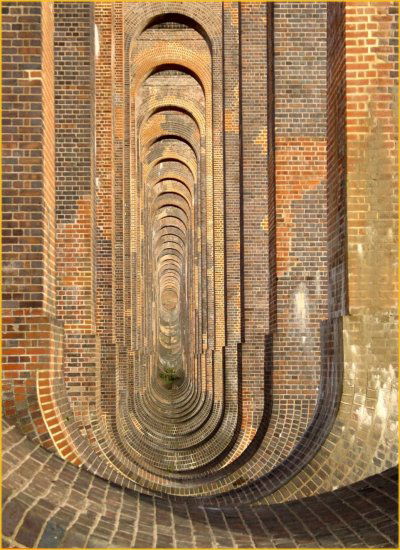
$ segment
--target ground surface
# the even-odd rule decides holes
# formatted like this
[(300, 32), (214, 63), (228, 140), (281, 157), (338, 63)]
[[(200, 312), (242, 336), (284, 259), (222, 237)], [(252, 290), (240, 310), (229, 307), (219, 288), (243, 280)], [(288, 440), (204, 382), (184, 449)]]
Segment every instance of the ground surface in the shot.
[(310, 548), (353, 547), (358, 548), (397, 547), (397, 469), (392, 469), (351, 486), (318, 496), (279, 505), (222, 509), (194, 506), (189, 503), (175, 503), (146, 496), (122, 489), (66, 462), (23, 437), (15, 427), (6, 427), (3, 432), (5, 452), (3, 456), (3, 547), (54, 548), (112, 548), (147, 547), (263, 548)]

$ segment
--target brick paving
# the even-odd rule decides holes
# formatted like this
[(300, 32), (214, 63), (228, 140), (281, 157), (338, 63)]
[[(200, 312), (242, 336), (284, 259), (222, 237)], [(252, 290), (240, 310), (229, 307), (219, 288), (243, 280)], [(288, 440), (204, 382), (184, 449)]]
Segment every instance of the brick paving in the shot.
[(398, 3), (383, 2), (2, 2), (3, 48), (3, 411), (9, 426), (5, 441), (5, 537), (17, 546), (140, 547), (368, 546), (394, 544), (392, 517), (398, 428), (397, 271), (397, 167)]
[(3, 448), (10, 450), (3, 453), (3, 547), (54, 548), (135, 548), (328, 548), (397, 548), (397, 472), (396, 468), (335, 491), (283, 504), (253, 506), (223, 507), (219, 508), (193, 504), (189, 500), (177, 502), (144, 495), (117, 486), (65, 462), (19, 434), (17, 428), (3, 424)]

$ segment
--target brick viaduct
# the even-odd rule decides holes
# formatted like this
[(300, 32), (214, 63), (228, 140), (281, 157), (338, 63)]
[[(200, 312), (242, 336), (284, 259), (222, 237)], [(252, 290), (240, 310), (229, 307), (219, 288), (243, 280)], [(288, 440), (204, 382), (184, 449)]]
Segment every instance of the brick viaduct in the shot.
[(61, 2), (2, 2), (3, 60), (3, 547), (396, 547), (397, 383), (397, 2)]

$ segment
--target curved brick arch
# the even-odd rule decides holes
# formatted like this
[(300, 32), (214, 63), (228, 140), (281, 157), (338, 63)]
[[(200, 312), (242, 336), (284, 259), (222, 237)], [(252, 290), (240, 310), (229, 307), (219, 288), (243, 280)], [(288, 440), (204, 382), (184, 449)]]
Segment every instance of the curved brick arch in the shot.
[(179, 218), (171, 216), (166, 216), (158, 220), (154, 225), (155, 230), (157, 231), (158, 227), (162, 228), (163, 227), (167, 227), (172, 224), (176, 224), (176, 227), (181, 230), (185, 235), (187, 230), (187, 229), (184, 223)]
[(166, 242), (168, 243), (163, 243), (158, 246), (157, 249), (157, 259), (164, 255), (164, 251), (167, 250), (174, 250), (178, 253), (178, 257), (182, 259), (184, 258), (184, 250), (183, 250), (175, 245), (177, 244), (172, 242)]
[(183, 182), (179, 180), (175, 179), (162, 179), (153, 184), (152, 186), (155, 197), (161, 193), (170, 192), (176, 193), (184, 197), (190, 206), (193, 200), (193, 196), (191, 191), (189, 187)]
[(173, 149), (168, 149), (165, 151), (161, 152), (159, 156), (154, 160), (150, 162), (145, 164), (146, 171), (144, 171), (144, 178), (151, 177), (152, 170), (156, 171), (158, 165), (163, 163), (167, 163), (174, 162), (178, 164), (180, 163), (189, 169), (192, 175), (193, 179), (195, 179), (197, 175), (197, 161), (193, 159), (189, 159), (185, 156), (177, 152)]
[(207, 6), (197, 5), (186, 6), (180, 2), (172, 2), (167, 6), (155, 5), (151, 3), (143, 3), (143, 11), (140, 13), (136, 12), (134, 8), (126, 6), (125, 10), (126, 29), (129, 34), (129, 40), (137, 39), (149, 23), (158, 16), (164, 14), (173, 13), (183, 15), (195, 21), (204, 31), (211, 41), (212, 48), (220, 48), (221, 40), (217, 20), (213, 15), (220, 11), (220, 6), (216, 5)]
[(201, 140), (200, 130), (196, 122), (186, 111), (177, 109), (176, 110), (161, 107), (154, 109), (151, 116), (142, 121), (141, 128), (141, 143), (143, 147), (150, 145), (159, 138), (167, 134), (168, 131), (176, 132), (178, 136), (190, 143), (195, 150), (199, 149)]
[[(4, 414), (30, 439), (94, 475), (89, 482), (99, 488), (99, 476), (110, 482), (98, 503), (100, 534), (110, 527), (102, 515), (116, 486), (150, 495), (153, 535), (166, 508), (196, 509), (190, 529), (195, 539), (199, 514), (218, 527), (208, 545), (244, 545), (227, 527), (236, 504), (246, 505), (235, 518), (246, 524), (249, 503), (253, 503), (247, 533), (260, 520), (258, 503), (273, 504), (310, 496), (362, 479), (395, 464), (396, 404), (394, 274), (396, 221), (395, 148), (397, 129), (391, 114), (398, 77), (394, 66), (397, 7), (391, 3), (358, 5), (315, 3), (86, 3), (43, 5), (10, 1), (2, 6), (5, 19), (5, 67), (4, 276), (5, 324)], [(33, 516), (43, 509), (43, 498), (26, 509), (5, 544), (28, 547)], [(122, 537), (126, 545), (183, 545), (176, 522), (173, 541)], [(370, 517), (362, 492), (345, 503)], [(97, 522), (75, 547), (96, 545)], [(204, 30), (203, 36), (178, 26), (187, 17)], [(128, 492), (121, 492), (112, 507), (121, 515)], [(81, 534), (81, 511), (67, 521)], [(17, 501), (29, 506), (30, 490), (21, 489)], [(200, 77), (206, 93), (177, 67)], [(262, 508), (268, 530), (272, 521), (269, 510)], [(371, 539), (370, 544), (387, 545), (386, 539)], [(167, 72), (153, 74), (158, 62)], [(147, 532), (139, 515), (136, 527)], [(298, 516), (300, 500), (290, 508)], [(229, 531), (231, 540), (219, 539)]]
[(167, 225), (157, 233), (161, 236), (167, 232), (168, 232), (172, 235), (174, 235), (181, 239), (182, 242), (185, 242), (183, 232), (181, 232), (181, 230), (171, 225)]
[(152, 30), (155, 28), (159, 29), (159, 24), (166, 24), (177, 23), (187, 29), (192, 29), (198, 32), (211, 49), (210, 39), (203, 28), (198, 24), (196, 20), (191, 17), (186, 16), (176, 12), (171, 11), (170, 13), (164, 14), (154, 15), (147, 23), (145, 27), (141, 32), (138, 38), (143, 38), (143, 33), (146, 33), (146, 31)]
[[(165, 273), (169, 273), (169, 272), (173, 273), (174, 272), (178, 274), (179, 276), (181, 273), (181, 272), (179, 268), (179, 264), (178, 263), (173, 261), (170, 266), (169, 263), (166, 265), (160, 265), (160, 275), (162, 275)], [(166, 259), (164, 263), (168, 263)]]
[(197, 166), (198, 161), (192, 147), (188, 145), (184, 142), (180, 140), (160, 139), (160, 140), (151, 146), (150, 146), (145, 155), (146, 162), (151, 163), (155, 158), (163, 156), (167, 156), (170, 154), (178, 153), (182, 157), (187, 156), (191, 166)]
[(208, 58), (202, 59), (194, 59), (194, 52), (186, 49), (178, 43), (168, 43), (157, 50), (138, 52), (130, 61), (136, 69), (132, 75), (134, 84), (131, 88), (131, 93), (134, 97), (137, 92), (149, 76), (156, 70), (161, 67), (170, 66), (182, 67), (197, 77), (203, 89), (206, 99), (206, 104), (211, 95), (211, 74), (206, 68), (209, 64)]
[(165, 183), (171, 182), (171, 185), (177, 185), (178, 187), (182, 187), (187, 190), (185, 191), (192, 196), (194, 189), (194, 181), (189, 171), (186, 175), (190, 176), (185, 179), (183, 174), (176, 174), (176, 171), (172, 171), (161, 174), (159, 178), (157, 176), (148, 182), (150, 187), (154, 187)]
[(184, 210), (177, 206), (170, 206), (166, 206), (160, 207), (155, 215), (155, 222), (160, 221), (166, 218), (178, 219), (183, 223), (186, 230), (188, 230), (188, 221), (189, 223), (188, 217)]
[[(204, 106), (204, 91), (205, 93), (203, 82), (199, 75), (190, 67), (181, 64), (177, 64), (173, 62), (168, 62), (157, 64), (145, 75), (143, 79), (140, 75), (137, 84), (139, 89), (145, 90), (148, 86), (153, 88), (156, 83), (163, 82), (166, 86), (170, 79), (170, 73), (173, 72), (179, 77), (182, 83), (186, 82), (186, 87), (190, 85), (192, 91), (201, 92), (200, 96), (201, 98), (200, 104)], [(133, 73), (131, 77), (135, 78), (135, 73)]]
[(163, 192), (158, 194), (153, 203), (153, 207), (157, 209), (162, 206), (166, 205), (168, 203), (171, 205), (178, 206), (183, 209), (184, 208), (186, 215), (190, 214), (191, 210), (191, 206), (185, 197), (175, 192), (174, 193), (168, 192)]
[(171, 247), (172, 248), (165, 249), (164, 251), (160, 251), (157, 255), (157, 260), (158, 262), (174, 260), (175, 257), (178, 258), (178, 263), (180, 266), (183, 258), (183, 254), (179, 251), (175, 250)]
[(195, 147), (190, 140), (183, 135), (178, 135), (177, 133), (165, 134), (164, 132), (160, 131), (158, 135), (154, 135), (146, 142), (142, 144), (143, 149), (149, 151), (157, 144), (164, 141), (169, 140), (182, 143), (187, 145), (193, 153), (198, 161), (199, 157), (198, 150), (197, 152), (198, 147)]
[(159, 240), (163, 243), (168, 242), (172, 242), (179, 245), (181, 249), (182, 250), (183, 250), (185, 242), (179, 237), (178, 236), (171, 233), (165, 233), (162, 235), (157, 236), (157, 240), (155, 243), (156, 247), (158, 243)]
[(152, 177), (148, 176), (147, 180), (149, 187), (152, 187), (162, 179), (167, 179), (181, 181), (188, 185), (190, 184), (190, 188), (193, 189), (195, 188), (193, 174), (184, 162), (176, 162), (170, 161), (166, 166), (162, 166), (159, 174), (154, 174)]
[(193, 102), (188, 99), (174, 96), (168, 96), (168, 95), (162, 99), (157, 99), (152, 101), (151, 106), (146, 110), (143, 104), (141, 107), (141, 116), (138, 117), (138, 122), (141, 127), (146, 122), (154, 115), (163, 111), (169, 111), (174, 109), (178, 110), (179, 109), (195, 121), (201, 135), (205, 135), (205, 116), (202, 110)]

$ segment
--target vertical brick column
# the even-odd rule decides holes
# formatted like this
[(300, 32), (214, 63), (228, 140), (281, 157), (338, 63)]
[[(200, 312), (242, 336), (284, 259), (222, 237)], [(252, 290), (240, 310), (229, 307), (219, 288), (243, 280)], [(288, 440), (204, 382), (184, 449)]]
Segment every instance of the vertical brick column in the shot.
[[(213, 166), (213, 246), (214, 284), (215, 288), (214, 307), (215, 315), (214, 346), (216, 363), (221, 365), (220, 352), (225, 343), (225, 271), (224, 214), (224, 191), (225, 181), (224, 177), (223, 140), (223, 115), (222, 92), (222, 48), (219, 35), (214, 44), (212, 71), (212, 84), (211, 91), (212, 99), (213, 127), (212, 144)], [(218, 30), (218, 36), (221, 32), (222, 2), (218, 10), (214, 7), (215, 26)]]
[[(267, 5), (267, 110), (268, 130), (267, 137), (268, 181), (268, 237), (269, 241), (268, 258), (269, 280), (268, 288), (269, 300), (268, 320), (269, 326), (269, 334), (268, 338), (271, 343), (272, 333), (276, 330), (277, 314), (277, 301), (276, 248), (276, 212), (275, 157), (275, 79), (274, 56), (274, 5), (272, 2)], [(270, 355), (268, 361), (269, 369), (272, 365), (272, 357)], [(271, 354), (272, 350), (266, 352)]]
[(50, 378), (60, 366), (62, 358), (62, 331), (55, 319), (55, 205), (54, 182), (54, 116), (53, 5), (49, 3), (2, 3), (3, 17), (3, 339), (4, 414), (15, 421), (24, 433), (48, 447), (53, 446), (43, 421), (36, 394), (36, 378), (38, 371), (45, 370)]
[(276, 276), (276, 333), (274, 337), (274, 390), (281, 413), (291, 422), (291, 437), (286, 442), (290, 447), (298, 434), (304, 432), (314, 412), (318, 391), (320, 364), (320, 323), (326, 316), (326, 138), (326, 5), (322, 3), (275, 3), (274, 8), (275, 145)]
[[(333, 425), (326, 424), (321, 432), (328, 432), (321, 448), (305, 467), (284, 488), (264, 500), (269, 504), (307, 496), (351, 483), (397, 464), (398, 458), (395, 436), (398, 424), (397, 407), (397, 289), (397, 243), (397, 89), (398, 85), (397, 26), (398, 6), (394, 3), (327, 3), (328, 34), (327, 39), (327, 243), (329, 283), (328, 290), (328, 319), (321, 325), (322, 371), (328, 374), (328, 387), (324, 388), (324, 398), (339, 381), (340, 394)], [(328, 402), (324, 407), (326, 412), (332, 405)]]
[(267, 85), (266, 4), (248, 3), (240, 5), (240, 14), (241, 52), (240, 61), (241, 79), (241, 123), (243, 228), (243, 334), (244, 340), (242, 357), (243, 365), (242, 375), (243, 421), (247, 428), (256, 429), (260, 421), (264, 406), (263, 384), (264, 372), (265, 340), (268, 324), (268, 247), (267, 126)]
[(389, 2), (376, 5), (372, 2), (367, 4), (346, 5), (346, 86), (347, 106), (346, 117), (347, 139), (347, 204), (349, 292), (349, 312), (353, 315), (363, 312), (379, 310), (383, 312), (394, 307), (396, 300), (396, 212), (397, 122), (395, 115), (397, 86), (396, 57), (396, 6)]
[[(343, 335), (345, 371), (352, 371), (352, 378), (345, 381), (344, 390), (347, 403), (351, 403), (352, 426), (358, 432), (348, 458), (357, 465), (356, 471), (378, 471), (396, 459), (396, 449), (386, 436), (397, 429), (397, 307), (397, 259), (398, 213), (397, 184), (398, 166), (397, 147), (398, 125), (397, 111), (398, 107), (397, 25), (398, 7), (395, 3), (360, 3), (345, 4), (345, 19), (346, 117), (347, 150), (346, 155), (347, 174), (346, 185), (347, 221), (348, 295), (348, 317), (343, 318)], [(371, 443), (366, 456), (363, 431), (371, 429)]]
[[(121, 47), (123, 48), (122, 55), (123, 71), (121, 77), (123, 81), (123, 88), (120, 92), (124, 95), (123, 104), (123, 161), (123, 202), (124, 206), (123, 211), (124, 222), (123, 229), (123, 251), (124, 273), (124, 312), (125, 344), (130, 350), (132, 346), (132, 333), (133, 329), (132, 324), (132, 272), (133, 268), (132, 264), (131, 245), (131, 196), (130, 173), (130, 137), (129, 114), (129, 101), (125, 98), (129, 97), (129, 66), (125, 60), (128, 39), (124, 36)], [(124, 6), (122, 3), (122, 24), (124, 29), (125, 14)]]
[(241, 342), (241, 236), (240, 230), (242, 219), (240, 196), (240, 156), (241, 152), (239, 130), (240, 113), (239, 86), (239, 8), (238, 3), (225, 3), (224, 8), (224, 140), (225, 147), (224, 156), (225, 164), (224, 168), (225, 178), (230, 184), (226, 186), (225, 195), (225, 208), (226, 212), (225, 229), (226, 250), (227, 334), (227, 344)]
[(113, 279), (114, 287), (115, 340), (117, 345), (116, 362), (116, 382), (120, 397), (124, 399), (128, 387), (127, 368), (127, 346), (130, 342), (131, 330), (130, 324), (126, 325), (127, 321), (131, 324), (130, 283), (130, 259), (129, 227), (126, 212), (129, 202), (129, 180), (124, 179), (124, 127), (125, 115), (124, 92), (124, 36), (123, 3), (114, 3), (112, 18), (112, 50), (113, 54), (112, 81), (113, 115), (112, 113), (113, 167), (114, 223), (113, 227), (114, 239)]
[(345, 3), (336, 3), (328, 6), (328, 26), (329, 30), (327, 40), (328, 69), (327, 76), (327, 217), (328, 269), (329, 295), (328, 308), (330, 317), (338, 317), (347, 313), (347, 241), (346, 167), (346, 89), (345, 56)]
[(96, 198), (97, 246), (96, 277), (96, 322), (97, 330), (100, 340), (100, 370), (97, 379), (98, 396), (102, 409), (108, 412), (114, 411), (115, 403), (115, 370), (116, 354), (114, 341), (115, 335), (116, 319), (114, 313), (115, 294), (114, 275), (113, 269), (114, 265), (114, 209), (115, 201), (113, 185), (114, 171), (113, 106), (113, 40), (112, 36), (113, 22), (113, 4), (103, 4), (99, 3), (94, 6), (95, 23), (98, 34), (98, 53), (95, 66), (96, 106), (96, 172), (97, 194)]
[(99, 41), (99, 51), (96, 57), (96, 73), (95, 77), (96, 93), (96, 162), (97, 192), (97, 207), (96, 211), (98, 232), (97, 243), (98, 248), (97, 269), (97, 317), (98, 331), (102, 338), (111, 339), (114, 332), (113, 304), (112, 265), (113, 237), (113, 209), (112, 178), (113, 174), (112, 103), (112, 4), (97, 4), (95, 8), (95, 23), (98, 29)]
[(114, 234), (115, 248), (114, 252), (115, 302), (115, 313), (116, 319), (115, 328), (116, 340), (121, 343), (125, 341), (124, 319), (124, 288), (126, 284), (123, 259), (124, 247), (124, 221), (123, 170), (123, 146), (124, 112), (123, 93), (124, 89), (123, 72), (124, 74), (123, 29), (122, 3), (113, 3), (113, 53), (112, 57), (113, 99), (113, 117), (112, 121), (113, 127), (112, 135), (113, 143), (113, 170), (115, 213)]
[(239, 361), (238, 347), (241, 341), (242, 321), (242, 288), (241, 275), (242, 271), (241, 232), (242, 214), (240, 157), (241, 153), (239, 123), (240, 119), (239, 55), (240, 51), (239, 12), (239, 4), (235, 2), (223, 3), (223, 31), (224, 117), (224, 177), (226, 182), (225, 189), (225, 239), (226, 329), (225, 367), (227, 374), (225, 380), (226, 387), (225, 392), (227, 401), (225, 407), (235, 411), (235, 421), (241, 404), (238, 398), (241, 365)]
[(93, 37), (93, 6), (89, 3), (55, 3), (55, 34), (56, 118), (56, 158), (57, 180), (56, 192), (57, 214), (57, 316), (64, 322), (65, 334), (64, 365), (63, 369), (66, 388), (77, 419), (87, 423), (87, 408), (95, 393), (96, 355), (94, 304), (94, 161), (94, 143), (93, 139), (94, 115), (94, 90), (93, 67), (94, 58)]

